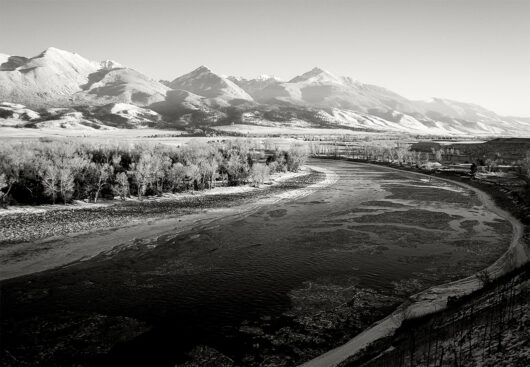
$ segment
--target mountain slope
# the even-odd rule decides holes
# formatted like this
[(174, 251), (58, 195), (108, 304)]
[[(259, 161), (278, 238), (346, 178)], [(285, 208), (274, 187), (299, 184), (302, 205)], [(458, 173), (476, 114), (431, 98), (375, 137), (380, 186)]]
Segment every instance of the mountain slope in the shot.
[(30, 106), (44, 105), (48, 103), (59, 104), (64, 104), (68, 102), (72, 94), (80, 90), (79, 85), (86, 83), (88, 74), (98, 71), (98, 64), (87, 60), (76, 54), (54, 48), (49, 48), (37, 56), (29, 59), (19, 65), (10, 65), (2, 64), (3, 68), (0, 72), (0, 100), (20, 103)]
[(103, 69), (89, 75), (89, 81), (85, 84), (80, 86), (82, 90), (73, 95), (73, 100), (79, 104), (86, 103), (94, 104), (113, 103), (129, 103), (141, 106), (147, 106), (153, 103), (164, 100), (167, 92), (169, 88), (132, 69), (122, 68), (114, 68), (109, 70)]

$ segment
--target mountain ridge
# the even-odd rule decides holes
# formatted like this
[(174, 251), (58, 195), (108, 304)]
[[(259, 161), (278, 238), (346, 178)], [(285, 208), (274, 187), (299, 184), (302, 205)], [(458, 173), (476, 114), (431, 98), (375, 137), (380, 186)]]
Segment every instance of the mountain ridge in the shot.
[(24, 105), (33, 108), (84, 106), (99, 106), (117, 104), (134, 105), (152, 110), (161, 115), (169, 125), (187, 126), (229, 123), (246, 123), (259, 124), (272, 122), (287, 125), (295, 121), (304, 121), (311, 126), (344, 127), (355, 129), (373, 129), (377, 131), (407, 131), (413, 133), (455, 134), (530, 134), (530, 123), (528, 118), (503, 117), (479, 105), (440, 98), (418, 101), (411, 100), (383, 87), (363, 83), (350, 77), (337, 76), (319, 66), (286, 81), (266, 75), (251, 79), (220, 75), (203, 65), (170, 81), (157, 81), (137, 71), (112, 60), (90, 61), (75, 53), (51, 47), (31, 58), (0, 54), (0, 101)]

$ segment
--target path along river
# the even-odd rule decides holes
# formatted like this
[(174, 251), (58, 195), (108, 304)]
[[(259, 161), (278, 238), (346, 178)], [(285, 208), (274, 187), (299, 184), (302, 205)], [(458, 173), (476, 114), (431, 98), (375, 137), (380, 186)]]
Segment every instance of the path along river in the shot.
[(265, 205), (255, 210), (199, 224), (175, 235), (166, 235), (142, 246), (132, 246), (62, 268), (2, 281), (2, 305), (3, 353), (21, 363), (38, 361), (62, 365), (110, 365), (215, 366), (290, 366), (306, 361), (346, 341), (389, 313), (409, 295), (431, 286), (470, 275), (489, 265), (505, 251), (511, 241), (512, 225), (487, 208), (475, 192), (452, 183), (376, 166), (341, 161), (311, 160), (311, 165), (324, 167), (338, 178), (335, 182), (306, 196)]

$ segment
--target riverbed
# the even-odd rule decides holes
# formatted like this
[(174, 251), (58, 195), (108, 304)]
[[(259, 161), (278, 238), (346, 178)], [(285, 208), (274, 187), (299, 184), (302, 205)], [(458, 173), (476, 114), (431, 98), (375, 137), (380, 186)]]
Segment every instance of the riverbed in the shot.
[(467, 276), (487, 267), (507, 249), (511, 238), (511, 224), (484, 206), (479, 196), (473, 191), (452, 183), (387, 168), (343, 161), (311, 160), (310, 165), (323, 167), (338, 178), (335, 182), (306, 195), (263, 204), (254, 210), (201, 223), (174, 234), (170, 233), (63, 267), (8, 280), (2, 282), (2, 328), (4, 353), (13, 358), (13, 365), (53, 364), (57, 365), (232, 366), (293, 366), (308, 360), (348, 340), (377, 320), (388, 314), (409, 295), (431, 286)]

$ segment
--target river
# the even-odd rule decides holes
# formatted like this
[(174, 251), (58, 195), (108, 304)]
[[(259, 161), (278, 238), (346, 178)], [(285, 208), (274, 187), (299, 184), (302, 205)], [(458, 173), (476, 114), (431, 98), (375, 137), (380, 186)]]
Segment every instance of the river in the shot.
[(278, 202), (241, 215), (234, 215), (197, 225), (184, 232), (159, 237), (155, 242), (128, 248), (68, 266), (2, 282), (2, 326), (5, 337), (4, 349), (15, 358), (53, 362), (58, 365), (128, 365), (194, 366), (209, 365), (289, 366), (298, 364), (344, 342), (390, 312), (409, 295), (433, 285), (467, 276), (489, 265), (504, 252), (510, 243), (511, 225), (484, 206), (475, 192), (448, 182), (381, 167), (343, 161), (311, 160), (311, 165), (324, 167), (339, 176), (336, 182), (307, 196)]

